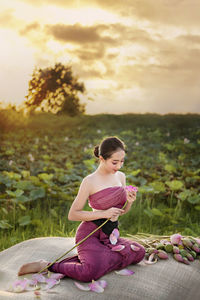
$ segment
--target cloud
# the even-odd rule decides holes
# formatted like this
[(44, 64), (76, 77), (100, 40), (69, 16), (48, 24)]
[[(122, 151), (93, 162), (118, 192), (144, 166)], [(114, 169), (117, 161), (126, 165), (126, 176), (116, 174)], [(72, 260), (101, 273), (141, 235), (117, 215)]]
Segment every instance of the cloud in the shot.
[(18, 32), (22, 35), (27, 35), (30, 31), (39, 30), (40, 30), (41, 27), (39, 23), (38, 22), (34, 22), (30, 24), (29, 24), (26, 26), (21, 30)]
[(81, 26), (83, 25), (76, 23), (78, 24), (72, 25), (59, 24), (55, 25), (46, 25), (46, 30), (45, 28), (46, 33), (51, 35), (57, 40), (64, 42), (69, 42), (78, 44), (91, 43), (93, 44), (98, 42), (99, 43), (114, 44), (117, 42), (112, 37), (100, 34), (108, 27), (105, 25), (101, 25), (103, 24), (91, 26)]

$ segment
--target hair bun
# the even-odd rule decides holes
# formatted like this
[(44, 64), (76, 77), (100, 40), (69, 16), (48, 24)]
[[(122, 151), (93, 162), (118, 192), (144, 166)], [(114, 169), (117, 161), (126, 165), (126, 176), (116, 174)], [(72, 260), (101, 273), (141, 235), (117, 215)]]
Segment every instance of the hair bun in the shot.
[(99, 157), (99, 146), (97, 146), (99, 145), (95, 146), (94, 151), (94, 155), (97, 157)]

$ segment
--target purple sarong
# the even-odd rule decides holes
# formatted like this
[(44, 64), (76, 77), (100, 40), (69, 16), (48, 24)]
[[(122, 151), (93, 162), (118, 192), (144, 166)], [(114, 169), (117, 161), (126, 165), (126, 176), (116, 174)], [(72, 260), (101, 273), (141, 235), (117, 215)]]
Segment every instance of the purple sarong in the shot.
[[(71, 278), (86, 282), (98, 279), (107, 273), (116, 270), (122, 269), (131, 264), (135, 264), (141, 261), (145, 255), (145, 248), (138, 243), (125, 238), (119, 237), (116, 245), (110, 244), (109, 236), (103, 232), (101, 228), (100, 228), (82, 243), (77, 248), (78, 255), (74, 255), (54, 264), (48, 268), (51, 272), (61, 273)], [(122, 208), (126, 200), (126, 192), (124, 187), (118, 186), (109, 187), (99, 191), (89, 196), (89, 206), (95, 209), (104, 210), (114, 207)], [(98, 227), (96, 224), (91, 221), (83, 221), (77, 229), (75, 239), (76, 244)], [(125, 245), (124, 249), (118, 252), (112, 250), (112, 248), (117, 245)], [(141, 249), (138, 251), (133, 251), (129, 245), (135, 245)]]

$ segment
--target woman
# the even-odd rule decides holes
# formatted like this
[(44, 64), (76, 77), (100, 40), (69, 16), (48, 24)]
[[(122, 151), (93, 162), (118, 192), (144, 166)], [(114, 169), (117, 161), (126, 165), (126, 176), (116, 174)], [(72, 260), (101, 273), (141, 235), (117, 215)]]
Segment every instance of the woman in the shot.
[[(145, 255), (145, 250), (143, 246), (126, 238), (122, 238), (118, 237), (116, 242), (111, 242), (111, 237), (114, 229), (118, 232), (118, 217), (123, 214), (127, 213), (130, 209), (132, 204), (136, 199), (136, 191), (130, 192), (125, 189), (126, 183), (125, 174), (119, 170), (122, 166), (124, 162), (125, 152), (125, 145), (118, 137), (108, 137), (103, 140), (100, 145), (95, 147), (94, 152), (95, 156), (99, 158), (99, 165), (96, 171), (84, 178), (80, 186), (77, 196), (72, 204), (68, 214), (68, 219), (74, 221), (82, 221), (77, 230), (75, 239), (77, 243), (90, 233), (107, 219), (111, 219), (104, 225), (77, 247), (78, 255), (74, 255), (54, 264), (47, 268), (52, 272), (61, 273), (68, 277), (76, 279), (81, 281), (88, 282), (92, 280), (96, 280), (112, 270), (117, 270), (122, 269), (131, 264), (135, 264), (141, 261)], [(36, 262), (26, 264), (21, 267), (18, 273), (19, 276), (25, 274), (38, 272), (50, 264), (49, 261), (41, 260)], [(84, 211), (83, 208), (88, 198), (89, 204), (93, 211)], [(121, 251), (115, 251), (117, 245), (122, 245)], [(127, 200), (127, 204), (123, 210), (122, 208)], [(136, 248), (130, 246), (135, 244)]]

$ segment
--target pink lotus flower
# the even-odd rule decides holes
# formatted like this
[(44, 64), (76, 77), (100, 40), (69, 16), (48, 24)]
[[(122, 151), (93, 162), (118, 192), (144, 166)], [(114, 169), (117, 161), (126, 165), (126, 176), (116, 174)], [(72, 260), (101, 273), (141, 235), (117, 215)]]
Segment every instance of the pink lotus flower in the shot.
[(137, 192), (138, 190), (138, 188), (131, 185), (127, 186), (126, 185), (125, 189), (131, 192), (133, 191)]
[(172, 244), (177, 244), (178, 245), (182, 244), (181, 240), (182, 236), (179, 234), (172, 234), (174, 235), (170, 236), (170, 240)]

